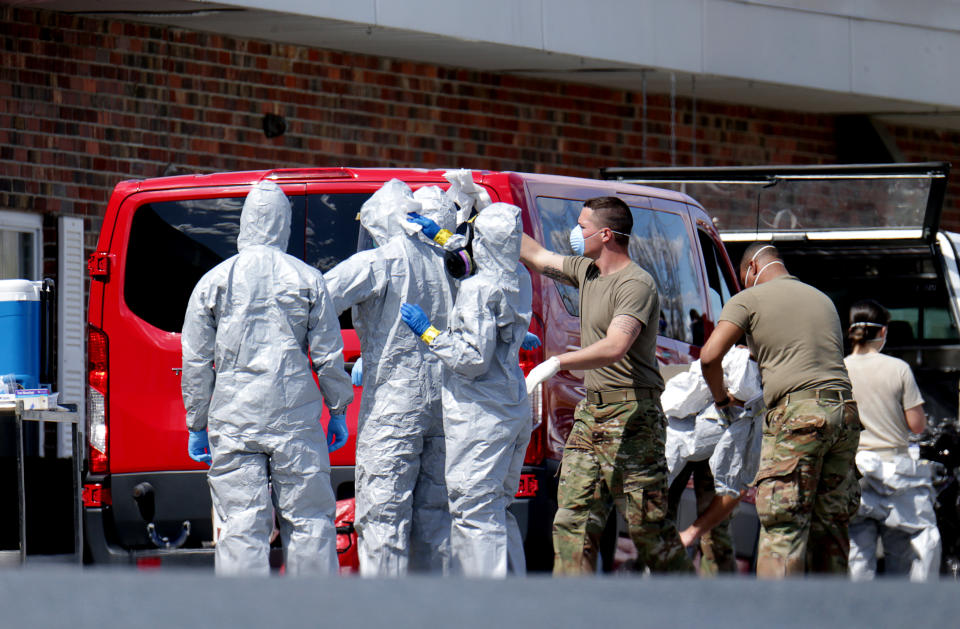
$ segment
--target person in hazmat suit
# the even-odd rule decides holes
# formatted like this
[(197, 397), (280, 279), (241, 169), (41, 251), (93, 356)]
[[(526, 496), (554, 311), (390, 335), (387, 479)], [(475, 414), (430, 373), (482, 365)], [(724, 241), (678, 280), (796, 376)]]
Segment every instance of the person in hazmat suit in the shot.
[[(291, 229), (291, 204), (279, 186), (271, 181), (258, 182), (244, 200), (237, 243), (238, 253), (212, 268), (197, 284), (189, 300), (181, 338), (183, 358), (182, 391), (189, 437), (188, 452), (193, 459), (212, 463), (208, 477), (213, 505), (224, 525), (215, 552), (216, 574), (267, 574), (269, 570), (269, 538), (273, 524), (273, 505), (278, 512), (287, 574), (335, 574), (338, 568), (334, 522), (335, 501), (330, 482), (328, 452), (342, 446), (348, 437), (344, 413), (353, 398), (353, 389), (344, 367), (339, 323), (321, 273), (285, 252)], [(331, 414), (328, 440), (319, 421), (324, 400)], [(319, 390), (310, 368), (318, 374)]]
[(855, 303), (850, 307), (848, 335), (853, 352), (844, 359), (864, 429), (861, 435), (855, 460), (860, 476), (861, 497), (857, 513), (850, 524), (849, 572), (853, 580), (867, 580), (875, 578), (878, 568), (878, 540), (883, 550), (883, 573), (887, 576), (907, 574), (912, 582), (938, 579), (941, 560), (942, 544), (937, 522), (931, 464), (910, 454), (910, 433), (921, 434), (926, 426), (924, 401), (908, 362), (883, 353), (891, 313), (877, 301), (866, 299)]
[(411, 571), (445, 571), (449, 563), (450, 518), (444, 481), (444, 447), (441, 391), (443, 379), (441, 361), (413, 337), (399, 319), (400, 305), (407, 300), (418, 300), (432, 319), (444, 326), (454, 301), (454, 284), (444, 267), (444, 250), (405, 219), (408, 211), (420, 211), (450, 232), (456, 218), (456, 208), (439, 187), (420, 188), (415, 196), (405, 182), (390, 180), (361, 207), (360, 222), (376, 242), (376, 248), (358, 252), (324, 274), (337, 313), (353, 307), (353, 324), (360, 340), (363, 366), (360, 381), (363, 387), (356, 450), (356, 522), (361, 576), (399, 576)]
[[(435, 328), (429, 314), (418, 305), (407, 303), (400, 308), (403, 320), (446, 367), (443, 384), (443, 411), (446, 448), (446, 481), (452, 520), (451, 541), (454, 572), (474, 577), (504, 577), (509, 571), (523, 575), (525, 568), (522, 541), (517, 522), (507, 509), (518, 488), (523, 460), (531, 429), (531, 411), (518, 355), (531, 319), (532, 288), (529, 274), (519, 262), (521, 232), (520, 208), (504, 203), (493, 203), (480, 211), (473, 223), (472, 256), (478, 271), (461, 281), (453, 310), (444, 325)], [(433, 231), (420, 216), (410, 219)]]

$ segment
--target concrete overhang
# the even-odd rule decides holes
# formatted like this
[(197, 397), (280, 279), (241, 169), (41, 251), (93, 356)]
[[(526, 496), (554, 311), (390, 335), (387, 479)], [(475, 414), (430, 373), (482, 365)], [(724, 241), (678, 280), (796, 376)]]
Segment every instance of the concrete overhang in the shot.
[(812, 113), (865, 114), (892, 123), (960, 130), (960, 84), (956, 67), (960, 54), (960, 0), (925, 0), (907, 3), (893, 0), (488, 0), (481, 3), (461, 0), (240, 0), (228, 3), (182, 0), (8, 0), (4, 3), (99, 17), (168, 25), (191, 30), (511, 74), (652, 93), (675, 93), (682, 97)]

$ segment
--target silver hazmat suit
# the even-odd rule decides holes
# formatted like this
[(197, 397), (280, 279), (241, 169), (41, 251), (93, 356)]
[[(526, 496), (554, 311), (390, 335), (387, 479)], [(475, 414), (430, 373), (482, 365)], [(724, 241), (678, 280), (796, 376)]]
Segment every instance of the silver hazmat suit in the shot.
[(398, 316), (401, 302), (417, 301), (434, 321), (444, 325), (453, 304), (453, 283), (445, 270), (443, 251), (405, 220), (407, 211), (417, 211), (447, 229), (454, 229), (455, 208), (439, 188), (418, 190), (416, 200), (405, 183), (393, 179), (382, 187), (361, 209), (360, 220), (378, 246), (355, 254), (326, 273), (325, 278), (337, 312), (353, 307), (353, 322), (360, 341), (363, 360), (362, 390), (356, 456), (356, 522), (361, 576), (396, 576), (411, 571), (446, 571), (449, 565), (450, 518), (443, 475), (444, 459), (442, 400), (442, 365), (410, 331)]
[(885, 571), (888, 575), (905, 574), (913, 581), (935, 580), (939, 574), (942, 544), (934, 508), (934, 493), (929, 462), (914, 458), (908, 453), (890, 451), (882, 453), (861, 449), (856, 456), (857, 468), (861, 475), (861, 501), (857, 514), (850, 523), (849, 571), (853, 580), (869, 580), (876, 576), (878, 538), (882, 540)]
[(523, 374), (518, 362), (518, 353), (531, 319), (532, 288), (528, 272), (519, 262), (521, 227), (519, 207), (497, 202), (481, 210), (474, 223), (473, 256), (478, 268), (477, 274), (462, 280), (447, 327), (437, 337), (427, 346), (446, 366), (443, 391), (444, 429), (446, 440), (446, 479), (453, 522), (451, 533), (454, 570), (469, 576), (503, 577), (509, 571), (523, 575), (525, 566), (521, 533), (514, 517), (507, 509), (517, 490), (531, 427), (531, 413)]
[[(345, 412), (354, 392), (343, 364), (340, 326), (320, 272), (285, 252), (290, 232), (291, 210), (288, 199), (274, 182), (259, 182), (248, 195), (242, 208), (237, 254), (219, 264), (201, 278), (190, 297), (182, 333), (182, 390), (188, 430), (208, 430), (213, 462), (208, 475), (213, 505), (224, 524), (216, 548), (217, 574), (269, 573), (269, 538), (273, 524), (272, 497), (280, 518), (287, 574), (332, 574), (338, 570), (334, 522), (335, 502), (329, 478), (329, 460), (323, 426), (319, 422), (324, 399), (332, 415)], [(314, 381), (310, 364), (319, 377), (320, 389)]]

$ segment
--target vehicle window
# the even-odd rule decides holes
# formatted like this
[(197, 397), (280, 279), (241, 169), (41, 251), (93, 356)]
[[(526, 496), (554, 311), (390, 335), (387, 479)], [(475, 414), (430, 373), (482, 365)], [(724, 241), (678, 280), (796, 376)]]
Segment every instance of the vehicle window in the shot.
[(723, 306), (735, 292), (735, 282), (728, 276), (729, 272), (723, 260), (723, 256), (714, 241), (707, 232), (698, 230), (698, 235), (702, 250), (707, 273), (708, 285), (708, 295), (713, 323), (716, 323)]
[[(239, 220), (244, 196), (149, 203), (139, 207), (133, 217), (127, 254), (124, 290), (124, 298), (131, 311), (148, 323), (168, 332), (181, 332), (188, 299), (197, 281), (215, 265), (237, 253), (236, 244), (239, 228)], [(303, 196), (290, 196), (293, 212), (291, 236), (287, 252), (302, 259), (304, 250), (303, 227), (306, 201)]]
[(667, 324), (661, 324), (661, 335), (700, 346), (704, 341), (703, 306), (699, 277), (696, 270), (696, 260), (686, 224), (681, 215), (670, 212), (631, 208), (635, 220), (629, 249), (630, 255), (638, 264), (653, 275), (658, 287), (661, 309)]
[(42, 249), (42, 220), (40, 215), (0, 210), (0, 279), (18, 279), (39, 280), (41, 275)]
[[(583, 201), (543, 197), (537, 197), (537, 204), (544, 231), (544, 246), (549, 250), (565, 256), (574, 255), (569, 242), (569, 232), (576, 224), (583, 205)], [(558, 281), (553, 281), (556, 287), (567, 311), (573, 316), (579, 316), (578, 289)]]
[(343, 193), (339, 194), (308, 194), (307, 201), (304, 260), (309, 264), (325, 272), (357, 251), (360, 223), (357, 217), (364, 202), (371, 197), (371, 193)]
[(888, 344), (892, 346), (905, 345), (935, 341), (957, 341), (960, 337), (952, 319), (950, 312), (944, 307), (926, 306), (910, 306), (889, 308), (891, 319), (888, 332)]
[(857, 300), (874, 298), (891, 312), (886, 348), (956, 343), (960, 338), (950, 310), (950, 296), (943, 278), (937, 271), (938, 261), (925, 250), (899, 251), (883, 248), (869, 251), (857, 250), (831, 252), (814, 250), (811, 256), (788, 249), (784, 255), (789, 270), (802, 281), (812, 284), (825, 293), (833, 300), (846, 330), (850, 308)]
[[(663, 316), (660, 325), (660, 335), (692, 343), (699, 333), (698, 339), (702, 345), (703, 328), (702, 321), (703, 300), (700, 291), (694, 256), (686, 225), (681, 215), (669, 212), (632, 208), (634, 227), (629, 248), (630, 257), (652, 275), (657, 283)], [(544, 229), (545, 247), (562, 255), (573, 255), (569, 242), (569, 230), (576, 224), (583, 202), (578, 200), (537, 197), (537, 205)], [(578, 289), (556, 281), (555, 285), (568, 312), (574, 316), (579, 316)]]
[(698, 181), (674, 182), (653, 174), (630, 179), (659, 187), (680, 191), (691, 196), (707, 209), (722, 232), (803, 231), (811, 230), (917, 228), (923, 227), (929, 198), (937, 176), (928, 172), (910, 174), (898, 173), (843, 177), (813, 173), (806, 175), (757, 176), (753, 181), (730, 181), (718, 173), (716, 179), (709, 178)]

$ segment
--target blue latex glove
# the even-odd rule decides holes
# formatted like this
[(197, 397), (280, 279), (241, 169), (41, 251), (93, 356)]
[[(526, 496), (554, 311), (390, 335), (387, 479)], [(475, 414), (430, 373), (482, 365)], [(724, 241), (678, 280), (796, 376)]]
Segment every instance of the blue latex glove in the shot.
[(417, 336), (422, 336), (425, 331), (431, 326), (430, 322), (426, 314), (420, 306), (415, 304), (403, 303), (401, 306), (401, 318), (411, 329)]
[(362, 357), (359, 357), (355, 362), (351, 370), (351, 380), (353, 385), (358, 387), (362, 386), (362, 373), (363, 369), (362, 364)]
[(527, 332), (524, 339), (521, 344), (521, 349), (526, 350), (531, 350), (536, 348), (540, 346), (541, 342), (538, 336), (530, 332)]
[(189, 431), (188, 444), (188, 454), (193, 460), (211, 465), (212, 457), (210, 450), (207, 430), (201, 430), (199, 431)]
[(422, 232), (429, 238), (433, 240), (440, 230), (439, 225), (430, 219), (422, 216), (415, 212), (408, 212), (407, 216), (408, 216), (407, 220), (414, 223), (422, 226)]
[(349, 437), (349, 431), (346, 422), (345, 414), (331, 415), (327, 431), (328, 452), (332, 453), (342, 447), (347, 441)]

